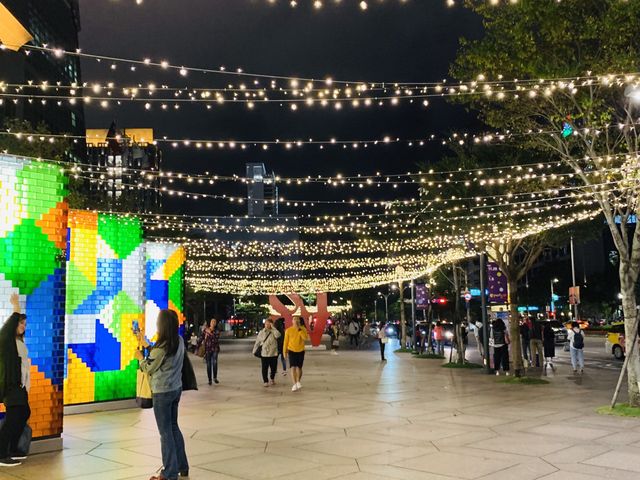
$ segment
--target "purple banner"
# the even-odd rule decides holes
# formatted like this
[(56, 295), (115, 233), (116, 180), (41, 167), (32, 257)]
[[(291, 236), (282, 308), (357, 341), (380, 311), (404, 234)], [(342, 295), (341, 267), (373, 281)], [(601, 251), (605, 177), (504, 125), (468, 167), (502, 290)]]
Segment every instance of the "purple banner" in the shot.
[(427, 286), (424, 284), (416, 284), (415, 289), (415, 294), (416, 308), (420, 309), (424, 309), (428, 308), (429, 302), (429, 294)]
[(508, 301), (508, 290), (506, 277), (500, 270), (498, 266), (495, 262), (489, 262), (487, 266), (488, 272), (489, 303), (498, 304), (506, 304)]

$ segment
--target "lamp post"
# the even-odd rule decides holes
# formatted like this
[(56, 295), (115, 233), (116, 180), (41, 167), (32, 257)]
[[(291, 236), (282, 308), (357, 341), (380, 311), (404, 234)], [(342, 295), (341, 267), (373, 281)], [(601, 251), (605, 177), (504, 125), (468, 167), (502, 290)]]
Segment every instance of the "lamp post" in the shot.
[(383, 298), (384, 298), (385, 302), (385, 315), (386, 323), (389, 323), (389, 317), (388, 302), (388, 298), (391, 294), (390, 293), (386, 294), (386, 295), (381, 292), (378, 292), (378, 295)]
[(555, 298), (554, 289), (554, 284), (559, 282), (559, 278), (552, 278), (550, 281), (551, 300), (550, 307), (550, 312), (555, 315), (555, 309), (554, 296)]

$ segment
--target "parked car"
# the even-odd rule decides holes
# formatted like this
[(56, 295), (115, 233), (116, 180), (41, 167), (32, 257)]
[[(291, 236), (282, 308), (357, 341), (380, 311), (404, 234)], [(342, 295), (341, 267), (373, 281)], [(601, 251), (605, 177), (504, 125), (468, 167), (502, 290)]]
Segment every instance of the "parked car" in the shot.
[(556, 320), (547, 320), (546, 322), (542, 322), (542, 326), (549, 325), (552, 329), (554, 331), (556, 344), (561, 344), (566, 343), (568, 336), (568, 330), (560, 321)]
[(606, 352), (613, 355), (616, 359), (620, 360), (624, 359), (626, 350), (625, 343), (625, 330), (624, 323), (617, 323), (612, 325), (605, 339), (605, 346)]

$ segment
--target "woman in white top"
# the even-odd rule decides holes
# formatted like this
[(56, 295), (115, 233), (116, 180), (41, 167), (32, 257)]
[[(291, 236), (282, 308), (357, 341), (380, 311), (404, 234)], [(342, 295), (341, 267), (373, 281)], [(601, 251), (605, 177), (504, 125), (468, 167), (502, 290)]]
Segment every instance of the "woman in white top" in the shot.
[(274, 327), (273, 320), (265, 320), (264, 328), (259, 332), (253, 350), (254, 355), (260, 346), (261, 348), (260, 354), (264, 387), (275, 384), (275, 378), (277, 371), (277, 364), (279, 352), (278, 341), (281, 335), (277, 328)]
[(0, 330), (0, 397), (6, 408), (5, 420), (0, 431), (0, 466), (9, 467), (20, 465), (22, 460), (26, 459), (26, 452), (19, 451), (18, 444), (31, 413), (28, 398), (28, 393), (30, 389), (30, 362), (27, 348), (24, 342), (24, 336), (26, 328), (26, 315), (20, 313), (20, 309), (18, 295), (14, 293), (11, 298), (11, 302), (14, 308), (14, 312), (4, 324)]
[(384, 325), (381, 324), (379, 328), (378, 337), (379, 342), (380, 346), (381, 361), (386, 362), (385, 353), (385, 347), (388, 342), (388, 338), (386, 334), (386, 330)]

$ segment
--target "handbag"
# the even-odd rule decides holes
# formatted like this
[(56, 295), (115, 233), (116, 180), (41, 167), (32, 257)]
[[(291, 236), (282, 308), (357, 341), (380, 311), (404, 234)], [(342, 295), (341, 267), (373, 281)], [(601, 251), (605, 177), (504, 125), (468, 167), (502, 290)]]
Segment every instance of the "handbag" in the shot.
[(205, 346), (204, 341), (203, 341), (200, 346), (201, 347), (198, 347), (195, 353), (196, 355), (197, 356), (201, 358), (205, 357), (205, 351), (206, 353)]
[(137, 373), (136, 400), (138, 406), (143, 409), (149, 409), (153, 407), (153, 403), (152, 394), (150, 383), (150, 379), (149, 375), (145, 372), (138, 370)]
[[(23, 455), (25, 456), (29, 454), (32, 438), (32, 430), (30, 426), (26, 424), (17, 444), (17, 454)], [(1, 428), (5, 420), (4, 418), (0, 420), (0, 428)]]
[(269, 332), (269, 333), (261, 343), (255, 348), (253, 353), (255, 357), (260, 358), (262, 358), (262, 346), (267, 339), (271, 334), (271, 332)]
[(194, 390), (198, 390), (198, 386), (197, 381), (193, 367), (189, 358), (186, 349), (184, 353), (182, 372), (182, 390), (185, 391)]

